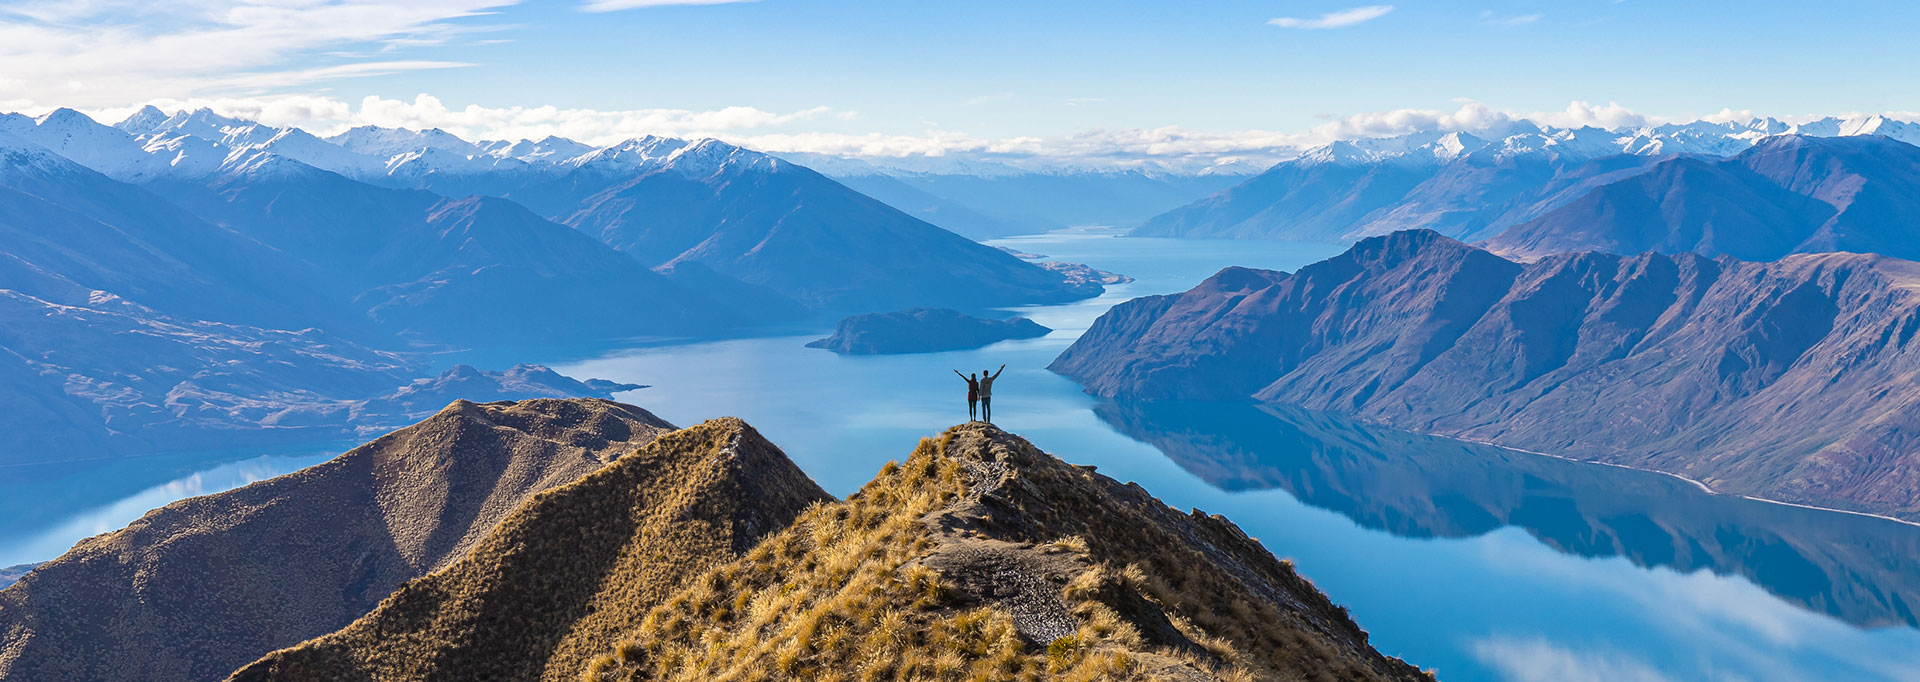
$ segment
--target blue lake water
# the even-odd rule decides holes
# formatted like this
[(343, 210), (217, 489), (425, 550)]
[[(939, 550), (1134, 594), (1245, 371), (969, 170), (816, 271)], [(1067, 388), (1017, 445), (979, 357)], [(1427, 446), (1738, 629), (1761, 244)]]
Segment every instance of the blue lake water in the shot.
[[(745, 417), (833, 494), (851, 493), (889, 459), (905, 458), (918, 439), (965, 420), (964, 385), (950, 373), (1008, 366), (995, 391), (996, 422), (1064, 458), (1143, 485), (1169, 504), (1226, 515), (1349, 608), (1379, 648), (1456, 682), (1920, 680), (1920, 526), (1709, 494), (1678, 479), (1364, 427), (1324, 415), (1248, 405), (1102, 403), (1044, 367), (1109, 306), (1135, 296), (1184, 290), (1227, 264), (1292, 270), (1341, 250), (1327, 245), (1115, 238), (1111, 232), (1089, 229), (993, 242), (1137, 277), (1096, 300), (1014, 310), (1056, 330), (1051, 335), (968, 351), (898, 356), (846, 357), (802, 345), (828, 332), (631, 349), (586, 359), (528, 357), (579, 378), (596, 377), (651, 385), (619, 396), (682, 426), (720, 415)], [(79, 538), (123, 525), (150, 507), (293, 470), (325, 458), (311, 449), (274, 453), (202, 453), (8, 478), (0, 477), (0, 566), (48, 559)]]

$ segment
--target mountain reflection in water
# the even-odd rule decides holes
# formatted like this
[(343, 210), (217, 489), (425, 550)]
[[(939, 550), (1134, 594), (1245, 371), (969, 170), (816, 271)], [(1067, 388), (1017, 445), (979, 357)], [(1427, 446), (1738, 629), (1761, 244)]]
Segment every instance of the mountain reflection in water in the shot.
[(1920, 527), (1872, 517), (1801, 508), (1706, 492), (1692, 483), (1665, 475), (1583, 463), (1367, 426), (1337, 416), (1278, 406), (1179, 402), (1098, 404), (1096, 414), (1119, 431), (1156, 447), (1183, 468), (1226, 492), (1280, 488), (1307, 504), (1339, 512), (1362, 525), (1409, 537), (1470, 537), (1508, 526), (1520, 527), (1558, 551), (1589, 557), (1621, 556), (1641, 566), (1740, 575), (1789, 602), (1863, 626), (1920, 625), (1913, 608), (1920, 603)]

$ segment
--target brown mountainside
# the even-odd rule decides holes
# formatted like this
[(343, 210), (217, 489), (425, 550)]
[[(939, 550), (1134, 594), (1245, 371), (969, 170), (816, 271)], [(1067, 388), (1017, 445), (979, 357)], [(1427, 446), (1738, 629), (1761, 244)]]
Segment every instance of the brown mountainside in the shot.
[(785, 526), (807, 506), (831, 499), (772, 445), (739, 419), (720, 419), (670, 433), (573, 484), (541, 494), (516, 511), (470, 553), (442, 570), (403, 586), (374, 611), (339, 632), (269, 655), (232, 675), (234, 680), (575, 680), (589, 659), (610, 647), (619, 634), (637, 626), (646, 609), (709, 568), (741, 555), (763, 536)]
[(1428, 680), (1411, 666), (1373, 651), (1363, 631), (1303, 578), (1221, 517), (1175, 512), (1140, 489), (1065, 463), (987, 424), (968, 424), (931, 440), (845, 501), (827, 500), (774, 449), (738, 420), (718, 420), (666, 436), (577, 483), (543, 494), (516, 513), (465, 559), (403, 588), (373, 613), (341, 632), (268, 656), (233, 675), (239, 681), (543, 679), (555, 680), (946, 679), (1213, 679)]
[(479, 404), (459, 401), (418, 424), (394, 432), (320, 465), (220, 494), (183, 500), (154, 511), (126, 528), (86, 540), (0, 593), (0, 679), (175, 681), (216, 679), (266, 652), (333, 631), (364, 615), (399, 585), (442, 566), (481, 540), (501, 519), (535, 493), (574, 481), (673, 427), (643, 410), (605, 400), (581, 399)]
[(1920, 389), (1911, 379), (1920, 369), (1920, 265), (1887, 257), (1842, 253), (1797, 255), (1766, 264), (1694, 255), (1576, 253), (1517, 264), (1428, 231), (1408, 231), (1362, 241), (1344, 254), (1293, 273), (1229, 269), (1185, 294), (1137, 299), (1107, 313), (1051, 366), (1099, 395), (1148, 399), (1257, 400), (1345, 414), (1396, 427), (1679, 473), (1723, 490), (1829, 506), (1920, 516), (1920, 448), (1907, 433), (1920, 419)]

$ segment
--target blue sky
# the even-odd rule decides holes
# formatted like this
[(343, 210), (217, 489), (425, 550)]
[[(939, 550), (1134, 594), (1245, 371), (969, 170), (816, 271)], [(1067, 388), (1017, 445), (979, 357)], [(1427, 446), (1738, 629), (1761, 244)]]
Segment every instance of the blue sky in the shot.
[[(1619, 124), (1709, 116), (1725, 109), (1777, 116), (1920, 111), (1920, 48), (1912, 38), (1920, 2), (1660, 2), (1637, 0), (1324, 2), (1223, 0), (1215, 2), (848, 2), (780, 0), (602, 9), (591, 4), (661, 5), (647, 0), (560, 0), (502, 4), (497, 0), (177, 0), (161, 11), (130, 0), (81, 0), (63, 3), (0, 1), (0, 110), (35, 112), (70, 105), (109, 119), (147, 101), (172, 107), (206, 105), (267, 120), (323, 128), (359, 123), (444, 127), (473, 136), (521, 136), (544, 131), (603, 141), (641, 132), (730, 135), (767, 146), (858, 145), (897, 151), (1037, 139), (1092, 146), (1117, 135), (1140, 145), (1164, 138), (1186, 140), (1334, 133), (1350, 117), (1459, 114), (1465, 106), (1512, 114), (1557, 113), (1561, 123)], [(1572, 102), (1592, 103), (1599, 113), (1565, 113)]]

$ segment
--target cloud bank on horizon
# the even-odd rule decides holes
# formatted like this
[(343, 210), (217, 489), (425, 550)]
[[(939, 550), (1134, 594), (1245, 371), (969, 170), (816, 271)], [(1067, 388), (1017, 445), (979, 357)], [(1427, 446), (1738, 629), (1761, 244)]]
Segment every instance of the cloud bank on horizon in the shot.
[[(529, 24), (639, 17), (635, 26), (646, 29), (662, 22), (662, 11), (709, 14), (717, 4), (768, 12), (793, 5), (779, 0), (573, 0), (533, 17), (517, 0), (207, 0), (159, 8), (137, 0), (101, 0), (56, 4), (23, 0), (0, 0), (0, 110), (37, 114), (65, 105), (107, 121), (117, 120), (150, 103), (170, 111), (206, 107), (225, 115), (329, 133), (360, 125), (446, 130), (469, 139), (538, 139), (552, 134), (598, 145), (646, 135), (717, 138), (761, 150), (872, 158), (969, 155), (1022, 165), (1240, 167), (1265, 165), (1329, 141), (1425, 132), (1482, 131), (1524, 120), (1551, 126), (1620, 129), (1694, 119), (1723, 121), (1754, 117), (1752, 112), (1727, 109), (1704, 117), (1648, 115), (1617, 103), (1572, 102), (1562, 110), (1530, 111), (1459, 99), (1450, 108), (1394, 108), (1281, 125), (1117, 125), (1105, 118), (1116, 98), (1003, 87), (970, 97), (950, 93), (945, 115), (927, 103), (928, 93), (846, 102), (845, 93), (772, 103), (750, 87), (715, 87), (703, 103), (689, 106), (581, 106), (539, 102), (539, 96), (505, 92), (510, 80), (489, 86), (485, 102), (471, 93), (447, 97), (447, 77), (489, 73), (488, 48), (516, 41)], [(1432, 8), (1379, 4), (1275, 18), (1235, 17), (1273, 37), (1357, 36), (1393, 24), (1430, 23)], [(985, 133), (973, 121), (991, 118), (995, 109), (1044, 101), (1069, 111), (1077, 131), (1047, 134)], [(1462, 21), (1514, 30), (1535, 28), (1543, 14), (1460, 10)], [(529, 43), (508, 60), (520, 63), (563, 47)], [(700, 99), (665, 86), (646, 97), (667, 103)], [(724, 49), (696, 60), (730, 69)], [(930, 116), (954, 116), (969, 123), (936, 123)], [(1910, 121), (1920, 114), (1875, 111)], [(1435, 101), (1429, 93), (1401, 101)], [(647, 40), (667, 40), (655, 29)], [(756, 38), (743, 28), (739, 41)], [(412, 98), (393, 96), (396, 86)]]
[[(918, 135), (854, 134), (822, 132), (780, 132), (771, 129), (822, 119), (857, 120), (857, 112), (818, 107), (788, 112), (771, 112), (747, 106), (698, 111), (681, 109), (607, 110), (536, 107), (449, 107), (433, 95), (421, 94), (410, 101), (367, 96), (356, 105), (324, 96), (154, 101), (153, 105), (169, 113), (204, 107), (222, 115), (278, 126), (296, 126), (324, 136), (362, 125), (419, 130), (440, 129), (471, 141), (539, 139), (552, 135), (601, 146), (649, 135), (685, 138), (713, 138), (765, 152), (794, 152), (874, 160), (951, 157), (979, 158), (1027, 168), (1083, 168), (1253, 171), (1329, 142), (1428, 133), (1503, 131), (1519, 124), (1562, 129), (1591, 128), (1625, 131), (1672, 123), (1743, 123), (1763, 118), (1754, 112), (1727, 109), (1708, 116), (1673, 119), (1641, 114), (1617, 103), (1597, 105), (1579, 100), (1558, 111), (1520, 112), (1497, 109), (1475, 100), (1459, 100), (1455, 109), (1400, 109), (1349, 115), (1302, 131), (1201, 131), (1172, 126), (1150, 129), (1098, 129), (1063, 137), (992, 138), (934, 129)], [(116, 107), (85, 112), (109, 124), (132, 114), (138, 107)], [(1877, 114), (1901, 121), (1920, 121), (1920, 112), (1885, 112)], [(1775, 116), (1786, 123), (1805, 123), (1821, 115)]]

